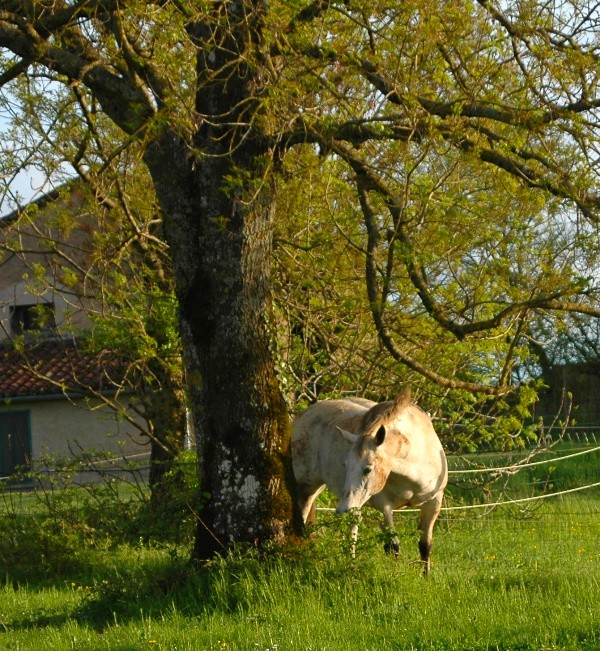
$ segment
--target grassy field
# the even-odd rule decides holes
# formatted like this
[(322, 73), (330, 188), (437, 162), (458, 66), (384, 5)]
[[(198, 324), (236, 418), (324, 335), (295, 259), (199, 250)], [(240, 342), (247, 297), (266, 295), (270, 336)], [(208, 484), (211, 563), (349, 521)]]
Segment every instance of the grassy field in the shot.
[[(187, 562), (189, 543), (126, 541), (82, 533), (82, 523), (55, 518), (45, 520), (46, 531), (34, 531), (23, 514), (5, 502), (1, 515), (0, 560), (4, 582), (0, 592), (0, 650), (113, 650), (164, 649), (265, 651), (410, 650), (595, 650), (600, 648), (600, 489), (539, 501), (531, 508), (502, 507), (482, 518), (479, 511), (450, 511), (441, 518), (436, 528), (432, 573), (428, 580), (420, 576), (414, 514), (399, 514), (397, 520), (402, 550), (399, 560), (383, 554), (378, 514), (365, 512), (356, 560), (347, 556), (347, 521), (320, 511), (317, 530), (306, 540), (258, 558), (254, 551), (241, 551), (226, 560), (217, 560), (198, 570)], [(559, 489), (580, 476), (597, 478), (598, 453), (578, 458), (575, 470), (536, 468), (538, 475), (518, 478), (519, 493), (504, 486), (507, 495), (527, 494), (542, 481)], [(485, 484), (474, 489), (454, 488), (454, 504), (490, 487)]]

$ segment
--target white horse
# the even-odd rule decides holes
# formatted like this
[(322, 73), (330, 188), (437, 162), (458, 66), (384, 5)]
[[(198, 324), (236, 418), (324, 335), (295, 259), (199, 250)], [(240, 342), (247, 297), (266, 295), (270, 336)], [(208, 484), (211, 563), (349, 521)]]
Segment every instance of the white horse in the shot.
[[(298, 494), (298, 502), (304, 523), (314, 523), (316, 498), (326, 486), (339, 498), (337, 513), (360, 508), (366, 503), (384, 513), (384, 525), (392, 536), (392, 542), (386, 546), (386, 551), (399, 552), (399, 544), (393, 525), (393, 510), (408, 506), (420, 508), (419, 528), (420, 532), (419, 548), (425, 574), (429, 574), (433, 527), (440, 510), (447, 479), (447, 463), (443, 449), (429, 417), (411, 401), (410, 391), (405, 389), (395, 401), (380, 403), (358, 398), (320, 401), (312, 405), (294, 420), (292, 432), (292, 459)], [(354, 525), (352, 533), (353, 553), (359, 525)]]

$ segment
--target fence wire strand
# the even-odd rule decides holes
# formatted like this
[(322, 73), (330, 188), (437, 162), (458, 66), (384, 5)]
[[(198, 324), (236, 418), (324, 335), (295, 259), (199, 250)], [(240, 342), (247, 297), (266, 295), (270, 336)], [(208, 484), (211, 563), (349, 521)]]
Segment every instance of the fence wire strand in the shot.
[[(517, 499), (488, 503), (442, 507), (441, 512), (460, 510), (470, 510), (484, 508), (488, 508), (528, 502), (545, 499), (562, 495), (590, 489), (596, 487), (600, 487), (600, 482), (594, 483), (557, 492)], [(415, 508), (407, 509), (403, 508), (392, 511), (395, 513), (418, 513), (421, 509)], [(335, 511), (336, 509), (332, 507), (317, 507), (316, 511)]]
[(551, 463), (556, 463), (561, 461), (567, 459), (591, 453), (600, 450), (600, 446), (596, 446), (596, 447), (571, 454), (544, 460), (534, 462), (522, 463), (518, 462), (510, 466), (498, 467), (491, 467), (471, 469), (453, 470), (449, 470), (447, 474), (477, 474), (489, 472), (499, 472), (525, 468)]

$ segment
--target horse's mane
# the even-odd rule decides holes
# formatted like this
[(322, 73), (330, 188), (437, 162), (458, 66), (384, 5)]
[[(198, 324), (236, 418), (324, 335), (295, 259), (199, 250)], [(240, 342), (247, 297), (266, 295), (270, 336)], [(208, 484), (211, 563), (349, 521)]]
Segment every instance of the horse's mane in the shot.
[(379, 403), (374, 406), (365, 412), (361, 420), (361, 430), (364, 434), (375, 428), (376, 425), (381, 424), (383, 425), (398, 416), (411, 402), (411, 396), (410, 389), (404, 389), (396, 400)]

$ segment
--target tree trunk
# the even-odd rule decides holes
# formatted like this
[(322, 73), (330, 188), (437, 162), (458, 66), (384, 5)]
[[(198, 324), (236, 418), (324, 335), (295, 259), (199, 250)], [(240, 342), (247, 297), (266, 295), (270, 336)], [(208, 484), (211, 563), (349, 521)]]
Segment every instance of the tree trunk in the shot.
[(196, 134), (194, 155), (168, 129), (147, 149), (146, 158), (165, 216), (165, 233), (173, 259), (191, 406), (196, 428), (202, 490), (210, 496), (200, 510), (195, 556), (201, 559), (226, 550), (235, 542), (256, 544), (283, 539), (293, 509), (287, 482), (289, 435), (289, 418), (275, 372), (270, 325), (270, 265), (272, 245), (273, 190), (269, 175), (270, 154), (261, 137), (259, 113), (260, 71), (247, 69), (242, 52), (257, 45), (256, 14), (248, 15), (246, 3), (231, 3), (225, 6), (230, 13), (224, 33), (219, 33), (223, 21), (215, 20), (212, 32), (205, 26), (196, 26), (196, 37), (215, 46), (213, 50), (200, 49), (198, 64), (199, 89), (196, 106), (200, 125)]
[(183, 392), (179, 383), (159, 364), (149, 369), (152, 373), (153, 380), (148, 387), (140, 383), (142, 387), (141, 393), (144, 407), (144, 415), (151, 429), (150, 447), (151, 447), (149, 476), (150, 494), (150, 505), (157, 514), (169, 508), (177, 498), (183, 487), (183, 476), (181, 472), (173, 472), (174, 462), (185, 446), (186, 433), (186, 418)]
[[(289, 417), (278, 383), (271, 346), (270, 319), (270, 260), (272, 244), (272, 191), (267, 183), (246, 203), (223, 192), (218, 166), (225, 173), (226, 159), (208, 158), (198, 173), (188, 174), (194, 181), (188, 186), (180, 180), (176, 186), (164, 182), (173, 175), (168, 149), (155, 147), (147, 158), (157, 164), (151, 166), (160, 198), (166, 211), (165, 228), (176, 268), (176, 285), (191, 407), (196, 428), (202, 490), (211, 496), (201, 510), (195, 555), (202, 559), (225, 550), (234, 542), (260, 543), (282, 539), (291, 517), (291, 500), (286, 480), (289, 439)], [(192, 189), (200, 199), (188, 198)]]
[[(181, 308), (183, 331), (198, 359), (189, 361), (198, 367), (192, 379), (201, 407), (199, 423), (200, 439), (198, 447), (205, 489), (212, 495), (203, 512), (196, 547), (197, 557), (205, 557), (234, 541), (257, 542), (282, 538), (290, 513), (290, 501), (284, 482), (284, 463), (289, 437), (288, 413), (275, 376), (269, 328), (270, 303), (269, 274), (271, 247), (271, 204), (265, 188), (250, 206), (231, 201), (227, 210), (218, 210), (220, 191), (213, 183), (212, 218), (202, 220), (204, 227), (200, 239), (201, 262), (199, 271)], [(226, 215), (227, 226), (218, 222)]]

